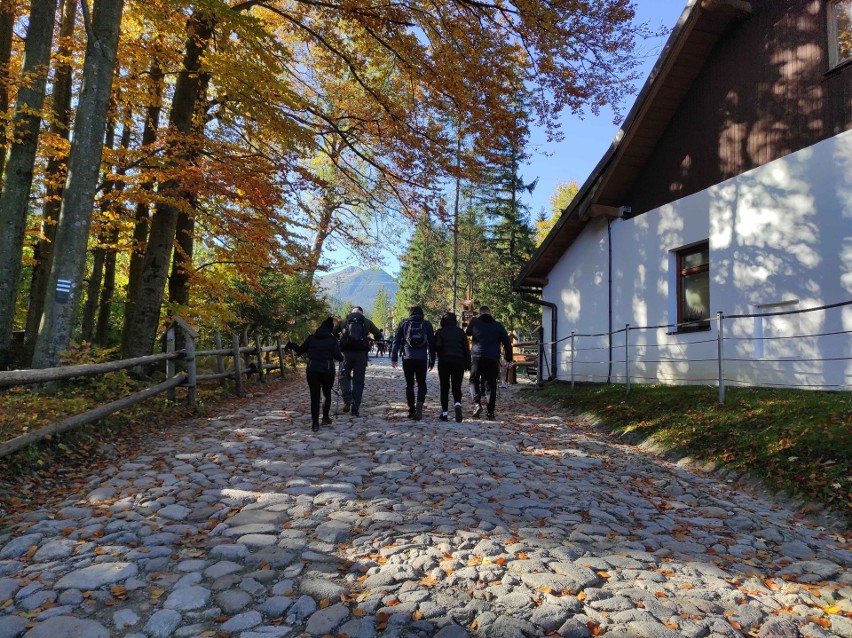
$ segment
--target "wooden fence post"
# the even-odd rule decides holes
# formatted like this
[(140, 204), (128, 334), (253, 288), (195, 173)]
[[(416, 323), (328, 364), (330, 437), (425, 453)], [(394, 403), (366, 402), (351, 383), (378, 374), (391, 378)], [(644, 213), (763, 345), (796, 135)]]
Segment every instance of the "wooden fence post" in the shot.
[[(167, 354), (174, 355), (175, 351), (175, 329), (174, 322), (168, 326), (166, 337), (166, 350)], [(175, 360), (171, 358), (166, 361), (166, 380), (171, 379), (175, 374)], [(167, 391), (167, 398), (171, 401), (175, 401), (176, 397), (174, 386)]]
[(256, 349), (256, 357), (258, 372), (258, 376), (260, 384), (265, 382), (264, 373), (264, 366), (262, 345), (259, 334), (256, 330), (254, 336), (255, 345)]
[[(224, 358), (222, 354), (216, 354), (217, 362), (217, 372), (224, 375), (225, 371)], [(222, 350), (222, 341), (220, 332), (216, 331), (214, 338), (214, 343), (216, 350)], [(220, 386), (224, 387), (226, 383), (225, 377), (220, 379)]]
[(195, 350), (196, 352), (195, 344), (197, 335), (184, 328), (187, 372), (187, 404), (194, 407), (196, 403), (197, 377), (196, 363)]
[(279, 367), (282, 380), (285, 373), (284, 354), (282, 345), (281, 340), (281, 334), (279, 333), (276, 337), (277, 352), (279, 359)]
[(244, 396), (242, 372), (242, 363), (240, 349), (240, 339), (237, 333), (233, 331), (232, 336), (232, 341), (234, 365), (234, 377), (236, 388), (235, 388), (237, 396), (241, 397)]

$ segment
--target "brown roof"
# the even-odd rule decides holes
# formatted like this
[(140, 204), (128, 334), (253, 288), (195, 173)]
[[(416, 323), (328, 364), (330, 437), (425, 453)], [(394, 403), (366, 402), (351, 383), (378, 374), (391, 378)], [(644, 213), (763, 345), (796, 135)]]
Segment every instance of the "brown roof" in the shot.
[(611, 146), (514, 282), (514, 289), (539, 288), (547, 284), (547, 275), (579, 235), (591, 217), (602, 216), (617, 217), (625, 194), (634, 184), (638, 174), (670, 122), (685, 95), (698, 75), (713, 48), (732, 23), (751, 13), (751, 4), (743, 0), (690, 0)]

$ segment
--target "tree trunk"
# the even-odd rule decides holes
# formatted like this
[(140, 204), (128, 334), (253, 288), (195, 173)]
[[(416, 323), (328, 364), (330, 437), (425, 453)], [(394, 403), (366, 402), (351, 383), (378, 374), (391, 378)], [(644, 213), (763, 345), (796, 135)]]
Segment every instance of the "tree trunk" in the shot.
[[(109, 341), (109, 332), (115, 284), (116, 272), (116, 251), (111, 249), (107, 253), (105, 259), (103, 280), (101, 290), (101, 294), (94, 337), (94, 342), (101, 346), (106, 346)], [(113, 236), (117, 241), (117, 232)]]
[(12, 128), (16, 141), (8, 148), (0, 206), (0, 274), (0, 336), (0, 369), (5, 369), (8, 361), (10, 340), (15, 316), (17, 291), (21, 272), (24, 234), (36, 152), (46, 83), (47, 69), (49, 65), (56, 10), (58, 0), (32, 0), (21, 78)]
[[(59, 217), (67, 157), (54, 154), (48, 161), (45, 172), (46, 177), (45, 202), (42, 213), (42, 237), (34, 247), (34, 260), (26, 324), (26, 343), (35, 343), (43, 312), (48, 280), (52, 263), (57, 221)], [(72, 38), (75, 28), (77, 0), (62, 0), (62, 18), (56, 68), (53, 85), (51, 133), (68, 140), (70, 135), (73, 66), (68, 62), (72, 51)]]
[[(128, 345), (133, 321), (135, 304), (141, 279), (141, 275), (150, 222), (150, 205), (144, 201), (137, 204), (129, 265), (128, 281), (121, 341), (121, 351), (127, 353), (130, 349)], [(160, 117), (164, 75), (157, 58), (156, 50), (150, 69), (151, 93), (151, 104), (147, 110), (142, 137), (142, 148), (150, 147), (156, 141)], [(149, 183), (143, 187), (147, 190), (153, 190), (153, 184)]]
[[(187, 192), (185, 196), (189, 206), (181, 209), (176, 226), (175, 246), (172, 259), (172, 270), (168, 282), (170, 302), (184, 306), (189, 305), (190, 295), (190, 277), (194, 270), (193, 263), (195, 216), (198, 204), (197, 192)], [(193, 129), (197, 140), (203, 136), (203, 130), (206, 123), (202, 109), (206, 103), (210, 76), (206, 73), (200, 76), (196, 105), (196, 114), (193, 120)], [(190, 146), (186, 159), (189, 165), (195, 165), (199, 159), (201, 150), (197, 143)]]
[[(109, 328), (115, 283), (116, 255), (116, 246), (119, 236), (118, 224), (114, 224), (109, 231), (106, 244), (107, 248), (104, 263), (104, 272), (94, 338), (94, 342), (102, 346), (106, 346), (109, 339)], [(132, 112), (129, 107), (124, 120), (120, 148), (126, 150), (130, 145), (132, 126)], [(110, 190), (121, 193), (125, 186), (125, 181), (111, 181)], [(116, 166), (116, 175), (126, 175), (126, 168), (122, 166)], [(120, 210), (119, 218), (123, 218), (126, 213), (119, 204), (114, 203), (112, 207)]]
[[(106, 251), (101, 244), (94, 250), (93, 259), (92, 271), (89, 276), (86, 288), (86, 299), (84, 304), (80, 337), (82, 341), (91, 343), (94, 331), (94, 325), (103, 274), (105, 255)], [(101, 233), (99, 236), (99, 245), (104, 241), (105, 237)]]
[(103, 142), (116, 59), (120, 24), (125, 0), (95, 0), (84, 65), (82, 86), (68, 165), (68, 177), (65, 187), (56, 239), (58, 250), (55, 255), (48, 288), (50, 300), (46, 302), (42, 330), (38, 336), (33, 363), (34, 367), (53, 367), (58, 364), (61, 352), (67, 349), (71, 338), (85, 265), (86, 249), (103, 149)]
[(322, 254), (324, 243), (331, 233), (331, 224), (334, 212), (334, 208), (330, 205), (324, 205), (320, 213), (320, 216), (316, 223), (316, 229), (312, 246), (307, 258), (304, 273), (310, 283), (314, 283), (313, 282)]
[[(134, 305), (133, 318), (125, 344), (127, 348), (122, 354), (126, 357), (140, 352), (151, 353), (154, 347), (170, 260), (173, 250), (179, 211), (178, 206), (165, 201), (158, 204), (151, 222), (151, 228), (145, 254), (137, 298)], [(201, 58), (207, 47), (214, 28), (214, 20), (212, 16), (197, 11), (188, 21), (188, 30), (183, 67), (176, 81), (170, 117), (170, 132), (178, 136), (185, 136), (191, 133), (201, 78), (199, 73)], [(187, 198), (179, 180), (172, 179), (160, 185), (159, 195), (171, 198)], [(174, 150), (173, 163), (182, 159), (186, 156), (173, 141), (169, 146)]]
[[(98, 230), (97, 244), (93, 252), (92, 270), (86, 286), (86, 298), (83, 308), (80, 337), (82, 341), (91, 343), (93, 339), (95, 321), (103, 276), (107, 242), (110, 232), (109, 221)], [(112, 150), (115, 142), (115, 121), (110, 119), (107, 124), (104, 146)], [(113, 187), (113, 181), (105, 179), (103, 187), (103, 196), (100, 203), (104, 209), (108, 206), (109, 196)], [(104, 169), (105, 174), (110, 171)]]
[[(9, 69), (16, 16), (15, 11), (15, 2), (11, 0), (0, 0), (0, 113), (5, 114), (9, 108), (9, 91), (10, 85)], [(7, 140), (5, 126), (0, 128), (0, 179), (4, 171), (7, 148)], [(0, 180), (0, 186), (2, 186), (2, 180)]]
[[(175, 244), (172, 261), (172, 269), (168, 280), (169, 302), (185, 306), (189, 304), (189, 280), (192, 269), (195, 220), (194, 216), (182, 211), (177, 222), (176, 229)], [(197, 200), (193, 199), (193, 209), (197, 204)]]

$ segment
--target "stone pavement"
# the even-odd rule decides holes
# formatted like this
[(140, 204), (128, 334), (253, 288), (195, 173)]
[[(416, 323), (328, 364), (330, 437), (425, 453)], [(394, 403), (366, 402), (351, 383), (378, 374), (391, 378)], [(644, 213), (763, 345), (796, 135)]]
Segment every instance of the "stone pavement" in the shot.
[(837, 533), (792, 520), (790, 511), (733, 489), (719, 479), (613, 441), (593, 428), (556, 414), (537, 414), (517, 386), (501, 392), (495, 422), (467, 418), (459, 424), (437, 420), (437, 376), (432, 372), (425, 420), (416, 423), (405, 418), (402, 375), (384, 360), (371, 362), (361, 419), (344, 415), (315, 435), (310, 430), (306, 386), (301, 379), (255, 399), (254, 405), (200, 419), (170, 440), (152, 440), (147, 455), (120, 460), (73, 500), (0, 524), (0, 638), (223, 636), (262, 638), (298, 636), (520, 637), (524, 636), (697, 637), (759, 636), (765, 638), (852, 636), (852, 544)]

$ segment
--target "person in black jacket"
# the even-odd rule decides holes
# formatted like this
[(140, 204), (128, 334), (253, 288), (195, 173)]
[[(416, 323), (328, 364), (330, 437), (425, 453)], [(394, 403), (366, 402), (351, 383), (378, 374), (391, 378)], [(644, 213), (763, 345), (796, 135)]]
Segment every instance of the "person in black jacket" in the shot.
[(369, 337), (376, 339), (382, 339), (382, 332), (363, 313), (362, 306), (353, 306), (352, 311), (342, 320), (335, 325), (333, 329), (334, 336), (340, 338), (340, 346), (344, 356), (344, 365), (341, 377), (341, 391), (344, 402), (343, 413), (351, 411), (352, 417), (359, 417), (369, 355)]
[(312, 431), (317, 432), (320, 424), (319, 417), (320, 390), (324, 396), (322, 424), (327, 425), (332, 423), (329, 413), (331, 402), (331, 393), (335, 378), (336, 361), (343, 361), (339, 342), (333, 335), (334, 319), (328, 316), (313, 334), (308, 336), (301, 346), (291, 342), (286, 343), (285, 349), (292, 350), (299, 354), (307, 354), (308, 358), (306, 373), (306, 377), (310, 393), (310, 402), (312, 422)]
[(435, 347), (438, 363), (438, 371), (440, 383), (441, 421), (448, 421), (448, 396), (451, 385), (454, 402), (455, 422), (462, 422), (462, 383), (465, 371), (469, 370), (471, 365), (470, 351), (467, 337), (464, 330), (458, 327), (456, 315), (452, 312), (448, 312), (440, 318), (440, 327), (435, 335)]
[(506, 361), (511, 362), (513, 357), (511, 341), (503, 325), (494, 319), (488, 306), (481, 306), (479, 316), (471, 320), (465, 333), (471, 337), (471, 359), (470, 388), (474, 405), (473, 416), (478, 417), (482, 412), (481, 398), (482, 393), (480, 380), (484, 379), (488, 389), (487, 419), (494, 419), (499, 369), (500, 349), (502, 344)]
[[(427, 366), (430, 371), (435, 363), (434, 331), (431, 323), (424, 319), (423, 309), (419, 306), (412, 306), (409, 311), (409, 317), (399, 323), (395, 336), (391, 353), (391, 366), (396, 369), (400, 351), (404, 359), (402, 365), (406, 383), (406, 398), (409, 410), (408, 417), (419, 421), (422, 417), (424, 401), (427, 393), (426, 380)], [(416, 404), (414, 388), (415, 380), (417, 384)]]

